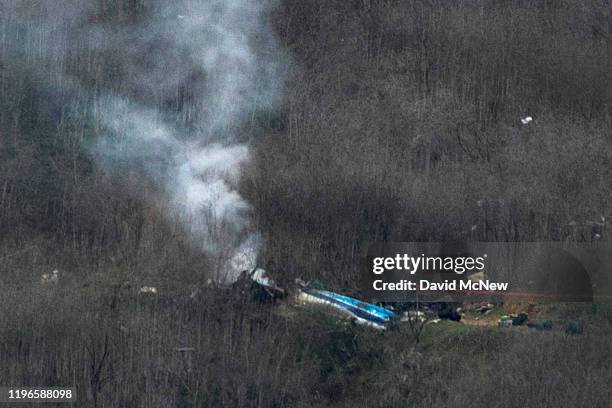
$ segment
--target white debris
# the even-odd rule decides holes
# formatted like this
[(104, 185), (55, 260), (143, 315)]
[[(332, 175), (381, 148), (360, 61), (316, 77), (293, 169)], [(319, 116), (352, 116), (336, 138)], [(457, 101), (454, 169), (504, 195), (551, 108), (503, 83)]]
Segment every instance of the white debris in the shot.
[(486, 280), (487, 277), (485, 272), (484, 271), (480, 271), (472, 274), (468, 276), (468, 279), (473, 282), (477, 282), (482, 280)]
[(59, 280), (59, 273), (57, 269), (50, 274), (45, 274), (41, 275), (41, 283), (44, 284), (57, 284)]
[(512, 327), (513, 325), (513, 321), (509, 319), (500, 319), (497, 321), (498, 327)]
[(523, 118), (521, 118), (522, 125), (523, 124), (525, 125), (529, 123), (534, 119), (530, 116), (527, 116)]
[(265, 270), (260, 268), (257, 268), (256, 270), (252, 272), (251, 277), (252, 280), (260, 284), (261, 285), (270, 287), (274, 287), (277, 285), (276, 284), (273, 279), (270, 278), (267, 274)]
[(472, 225), (471, 227), (471, 231), (475, 231), (477, 229), (477, 225)]
[(424, 322), (427, 320), (424, 312), (419, 310), (408, 310), (410, 311), (405, 311), (402, 313), (402, 317), (400, 319), (401, 322), (414, 322), (418, 321), (420, 322)]
[(191, 292), (189, 297), (193, 300), (197, 298), (201, 291), (200, 288), (195, 287)]
[(144, 286), (140, 288), (139, 293), (148, 293), (157, 294), (158, 292), (156, 287), (148, 286)]
[(184, 19), (185, 17), (185, 16), (180, 14), (176, 16), (178, 17), (176, 18), (180, 19)]

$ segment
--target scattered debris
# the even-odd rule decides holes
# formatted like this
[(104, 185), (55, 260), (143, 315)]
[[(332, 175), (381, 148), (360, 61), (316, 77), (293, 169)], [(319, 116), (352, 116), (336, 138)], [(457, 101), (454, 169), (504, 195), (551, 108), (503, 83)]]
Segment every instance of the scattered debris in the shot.
[(512, 327), (512, 321), (510, 320), (501, 320), (501, 319), (497, 321), (498, 327)]
[(51, 274), (46, 273), (41, 275), (41, 283), (44, 284), (57, 284), (59, 281), (59, 272), (56, 268)]
[(582, 334), (583, 332), (583, 327), (581, 322), (577, 321), (568, 321), (565, 328), (565, 333), (574, 335), (577, 334)]
[(139, 293), (148, 293), (157, 294), (158, 292), (157, 288), (156, 287), (148, 286), (144, 286), (139, 289)]
[(252, 280), (260, 284), (261, 285), (268, 287), (273, 287), (277, 288), (275, 281), (269, 277), (268, 276), (265, 270), (264, 270), (260, 268), (257, 268), (252, 271), (250, 276)]
[[(307, 283), (297, 278), (295, 282), (298, 288), (296, 299), (303, 304), (318, 304), (327, 306), (348, 317), (352, 322), (380, 329), (385, 329), (393, 327), (401, 322), (439, 323), (443, 318), (459, 322), (462, 318), (461, 312), (466, 313), (465, 318), (473, 324), (482, 326), (496, 323), (500, 327), (509, 327), (526, 325), (537, 330), (552, 330), (552, 321), (530, 321), (528, 312), (532, 309), (514, 314), (503, 315), (499, 318), (485, 317), (494, 313), (496, 305), (492, 303), (469, 303), (460, 305), (454, 302), (435, 302), (416, 306), (412, 303), (399, 303), (380, 305), (369, 303), (356, 298), (323, 289), (321, 282), (316, 281)], [(287, 296), (287, 292), (272, 279), (265, 270), (256, 267), (251, 271), (246, 270), (241, 273), (238, 279), (232, 286), (232, 290), (242, 299), (250, 298), (260, 302), (274, 302)], [(581, 329), (571, 328), (567, 332), (578, 333)], [(485, 277), (475, 274), (468, 279)], [(480, 318), (483, 323), (478, 323)]]
[(261, 303), (273, 302), (286, 296), (285, 290), (278, 286), (275, 281), (268, 276), (265, 270), (257, 267), (250, 272), (245, 269), (231, 287), (239, 292), (243, 296), (250, 294), (251, 298)]
[(512, 317), (504, 315), (497, 321), (498, 327), (512, 327), (513, 325)]
[(512, 324), (515, 326), (519, 326), (524, 324), (528, 319), (528, 315), (525, 313), (520, 313), (517, 315), (511, 315), (512, 317)]
[(497, 321), (499, 327), (505, 327), (520, 326), (524, 324), (528, 319), (527, 313), (521, 313), (517, 314), (504, 315)]
[(459, 309), (454, 304), (446, 302), (438, 302), (434, 303), (430, 303), (427, 307), (429, 311), (430, 309), (433, 313), (437, 314), (437, 318), (446, 319), (457, 322), (461, 320), (461, 314), (459, 313)]
[(426, 321), (426, 317), (425, 313), (419, 310), (410, 310), (408, 311), (404, 311), (401, 318), (400, 319), (401, 322), (418, 321), (422, 322)]
[(553, 326), (553, 324), (551, 320), (534, 320), (536, 321), (531, 321), (527, 322), (527, 327), (531, 329), (534, 329), (540, 331), (547, 331), (552, 330)]
[(490, 303), (489, 303), (479, 306), (475, 309), (474, 308), (474, 312), (484, 314), (488, 314), (494, 307), (494, 305)]
[(191, 300), (195, 300), (199, 295), (201, 293), (201, 289), (198, 287), (197, 287), (193, 289), (192, 290), (189, 297)]

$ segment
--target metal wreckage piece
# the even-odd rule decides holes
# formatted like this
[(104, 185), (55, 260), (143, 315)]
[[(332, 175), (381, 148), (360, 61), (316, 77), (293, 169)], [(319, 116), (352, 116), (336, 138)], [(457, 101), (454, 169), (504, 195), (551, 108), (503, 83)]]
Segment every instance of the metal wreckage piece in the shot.
[[(384, 307), (369, 303), (344, 295), (330, 291), (308, 287), (304, 282), (299, 281), (299, 289), (296, 297), (298, 302), (306, 304), (322, 304), (342, 313), (356, 323), (380, 329), (385, 329), (399, 321), (399, 316), (392, 311)], [(284, 289), (278, 286), (276, 282), (268, 275), (266, 271), (260, 268), (256, 268), (250, 272), (246, 271), (242, 274), (238, 281), (250, 281), (251, 292), (256, 299), (262, 301), (274, 301), (285, 297), (286, 293)], [(244, 287), (244, 282), (239, 286)]]
[(373, 327), (379, 329), (385, 329), (398, 321), (398, 316), (392, 311), (384, 307), (369, 303), (347, 296), (325, 290), (302, 288), (298, 294), (298, 300), (305, 303), (322, 304), (329, 306), (348, 316), (353, 321), (356, 323)]

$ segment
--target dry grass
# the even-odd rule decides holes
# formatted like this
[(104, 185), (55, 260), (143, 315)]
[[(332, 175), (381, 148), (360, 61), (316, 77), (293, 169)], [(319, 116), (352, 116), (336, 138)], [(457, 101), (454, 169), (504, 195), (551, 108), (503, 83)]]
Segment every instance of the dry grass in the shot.
[(119, 294), (101, 282), (95, 287), (84, 288), (76, 283), (61, 283), (56, 286), (2, 284), (0, 306), (5, 312), (0, 316), (0, 383), (8, 385), (77, 386), (79, 402), (75, 406), (100, 407), (131, 406), (155, 407), (222, 406), (244, 407), (367, 406), (470, 406), (474, 407), (555, 406), (582, 407), (605, 406), (610, 402), (609, 384), (612, 376), (607, 363), (612, 356), (610, 310), (565, 306), (556, 314), (598, 323), (587, 325), (585, 335), (569, 336), (562, 331), (536, 332), (525, 328), (507, 329), (473, 327), (451, 322), (428, 325), (418, 346), (405, 326), (385, 333), (340, 322), (317, 310), (300, 309), (287, 311), (288, 305), (259, 305), (237, 300), (222, 290), (205, 291), (199, 300), (190, 300), (187, 291), (154, 295), (138, 295), (136, 288), (123, 288)]

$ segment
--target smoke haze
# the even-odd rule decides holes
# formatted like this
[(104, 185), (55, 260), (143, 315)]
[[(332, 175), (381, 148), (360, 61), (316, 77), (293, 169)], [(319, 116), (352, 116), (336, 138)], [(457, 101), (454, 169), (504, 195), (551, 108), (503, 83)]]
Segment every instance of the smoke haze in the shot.
[[(36, 8), (23, 1), (1, 5), (3, 31), (13, 30), (23, 38), (24, 48), (3, 42), (3, 57), (17, 65), (25, 66), (41, 88), (56, 98), (58, 106), (78, 100), (92, 101), (90, 113), (99, 135), (90, 151), (99, 164), (111, 169), (117, 162), (139, 164), (166, 195), (174, 214), (181, 219), (197, 245), (209, 253), (220, 256), (235, 248), (251, 248), (247, 263), (241, 261), (241, 268), (254, 262), (253, 248), (259, 246), (259, 239), (248, 226), (249, 206), (236, 190), (241, 164), (249, 158), (248, 137), (244, 136), (244, 119), (274, 107), (282, 85), (283, 56), (265, 20), (268, 3), (242, 0), (154, 2), (143, 7), (138, 15), (123, 17), (113, 24), (98, 17), (101, 5), (94, 1), (83, 2), (67, 1), (41, 1)], [(92, 66), (83, 72), (72, 67)], [(22, 49), (35, 50), (24, 56)]]

